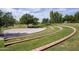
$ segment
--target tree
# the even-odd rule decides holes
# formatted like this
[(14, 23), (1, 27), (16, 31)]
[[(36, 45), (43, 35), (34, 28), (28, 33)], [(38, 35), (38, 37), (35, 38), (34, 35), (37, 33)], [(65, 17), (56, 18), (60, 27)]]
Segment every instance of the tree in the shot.
[(2, 17), (4, 13), (0, 10), (0, 17)]
[(2, 18), (3, 22), (3, 25), (6, 26), (13, 26), (16, 22), (16, 21), (13, 17), (12, 13), (8, 12), (4, 14)]
[(50, 23), (62, 23), (63, 22), (62, 17), (62, 15), (60, 13), (51, 11), (50, 14)]
[(63, 21), (62, 14), (60, 14), (58, 19), (58, 23), (63, 23)]
[(61, 23), (62, 19), (62, 15), (60, 13), (56, 12), (54, 12), (54, 17), (53, 15), (55, 23)]
[(3, 22), (2, 17), (3, 17), (3, 13), (0, 9), (0, 26), (3, 26)]
[(74, 16), (74, 20), (75, 18), (74, 22), (79, 23), (79, 12), (76, 12)]
[(43, 18), (42, 23), (43, 24), (49, 24), (49, 19), (47, 18)]
[(0, 26), (13, 26), (16, 22), (16, 21), (13, 17), (12, 13), (9, 12), (5, 13), (0, 10)]
[(70, 23), (74, 23), (75, 20), (73, 15), (70, 15), (69, 17)]
[(63, 19), (63, 21), (67, 21), (69, 23), (73, 23), (74, 21), (74, 17), (71, 15), (65, 15)]
[(34, 18), (33, 25), (37, 25), (38, 23), (38, 21), (39, 19), (35, 17), (34, 16), (33, 20)]
[(39, 19), (35, 17), (32, 15), (28, 14), (24, 14), (20, 19), (20, 23), (23, 24), (28, 24), (26, 25), (33, 24), (33, 25), (37, 24)]
[(50, 13), (50, 23), (55, 23), (54, 18), (54, 12), (52, 10)]

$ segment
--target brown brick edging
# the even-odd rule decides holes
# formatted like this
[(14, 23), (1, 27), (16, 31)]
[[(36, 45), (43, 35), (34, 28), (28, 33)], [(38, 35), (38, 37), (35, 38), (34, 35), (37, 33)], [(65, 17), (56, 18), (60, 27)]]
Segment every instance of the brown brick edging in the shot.
[(66, 36), (65, 37), (58, 40), (50, 43), (37, 48), (36, 48), (31, 51), (42, 51), (50, 47), (62, 42), (66, 40), (75, 34), (77, 30), (73, 27), (69, 26), (64, 26), (72, 29), (75, 30), (70, 34)]

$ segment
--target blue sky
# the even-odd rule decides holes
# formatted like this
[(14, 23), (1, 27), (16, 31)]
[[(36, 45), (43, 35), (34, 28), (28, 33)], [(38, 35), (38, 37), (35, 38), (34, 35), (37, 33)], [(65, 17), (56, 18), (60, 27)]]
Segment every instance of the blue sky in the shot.
[(79, 8), (0, 8), (0, 10), (4, 11), (5, 12), (12, 12), (13, 15), (18, 21), (19, 19), (23, 14), (28, 13), (34, 15), (34, 16), (39, 18), (41, 22), (42, 17), (43, 18), (49, 18), (49, 12), (52, 11), (57, 11), (63, 15), (63, 16), (67, 14), (70, 15), (74, 15), (74, 12), (75, 14), (78, 10), (79, 12)]

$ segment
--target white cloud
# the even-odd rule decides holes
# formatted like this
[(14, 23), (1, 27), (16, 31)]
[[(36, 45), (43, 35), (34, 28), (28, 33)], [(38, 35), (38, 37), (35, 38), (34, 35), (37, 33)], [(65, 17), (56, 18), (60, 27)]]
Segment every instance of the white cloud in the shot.
[(40, 18), (40, 22), (42, 18), (49, 18), (49, 12), (53, 10), (53, 11), (57, 11), (64, 15), (67, 14), (73, 14), (77, 11), (79, 11), (79, 9), (78, 8), (74, 9), (76, 8), (71, 9), (67, 8), (69, 9), (65, 8), (16, 8), (18, 9), (14, 8), (15, 9), (11, 8), (1, 8), (0, 10), (4, 11), (5, 12), (12, 12), (13, 15), (18, 21), (19, 19), (23, 14), (28, 13), (34, 15), (36, 17)]
[(5, 12), (12, 12), (13, 15), (18, 21), (19, 19), (23, 14), (28, 13), (30, 12), (25, 10), (19, 10), (21, 9), (17, 10), (12, 8), (1, 8), (0, 10), (4, 11)]

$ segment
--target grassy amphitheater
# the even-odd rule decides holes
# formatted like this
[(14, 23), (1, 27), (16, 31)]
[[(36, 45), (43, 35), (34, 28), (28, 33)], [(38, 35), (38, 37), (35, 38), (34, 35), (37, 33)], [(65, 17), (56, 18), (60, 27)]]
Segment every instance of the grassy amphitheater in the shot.
[(77, 23), (71, 23), (67, 24), (52, 24), (51, 26), (47, 26), (46, 29), (40, 32), (30, 34), (22, 36), (11, 38), (6, 39), (8, 40), (0, 40), (0, 51), (75, 51), (79, 50), (79, 46), (78, 48), (79, 44), (79, 24)]

